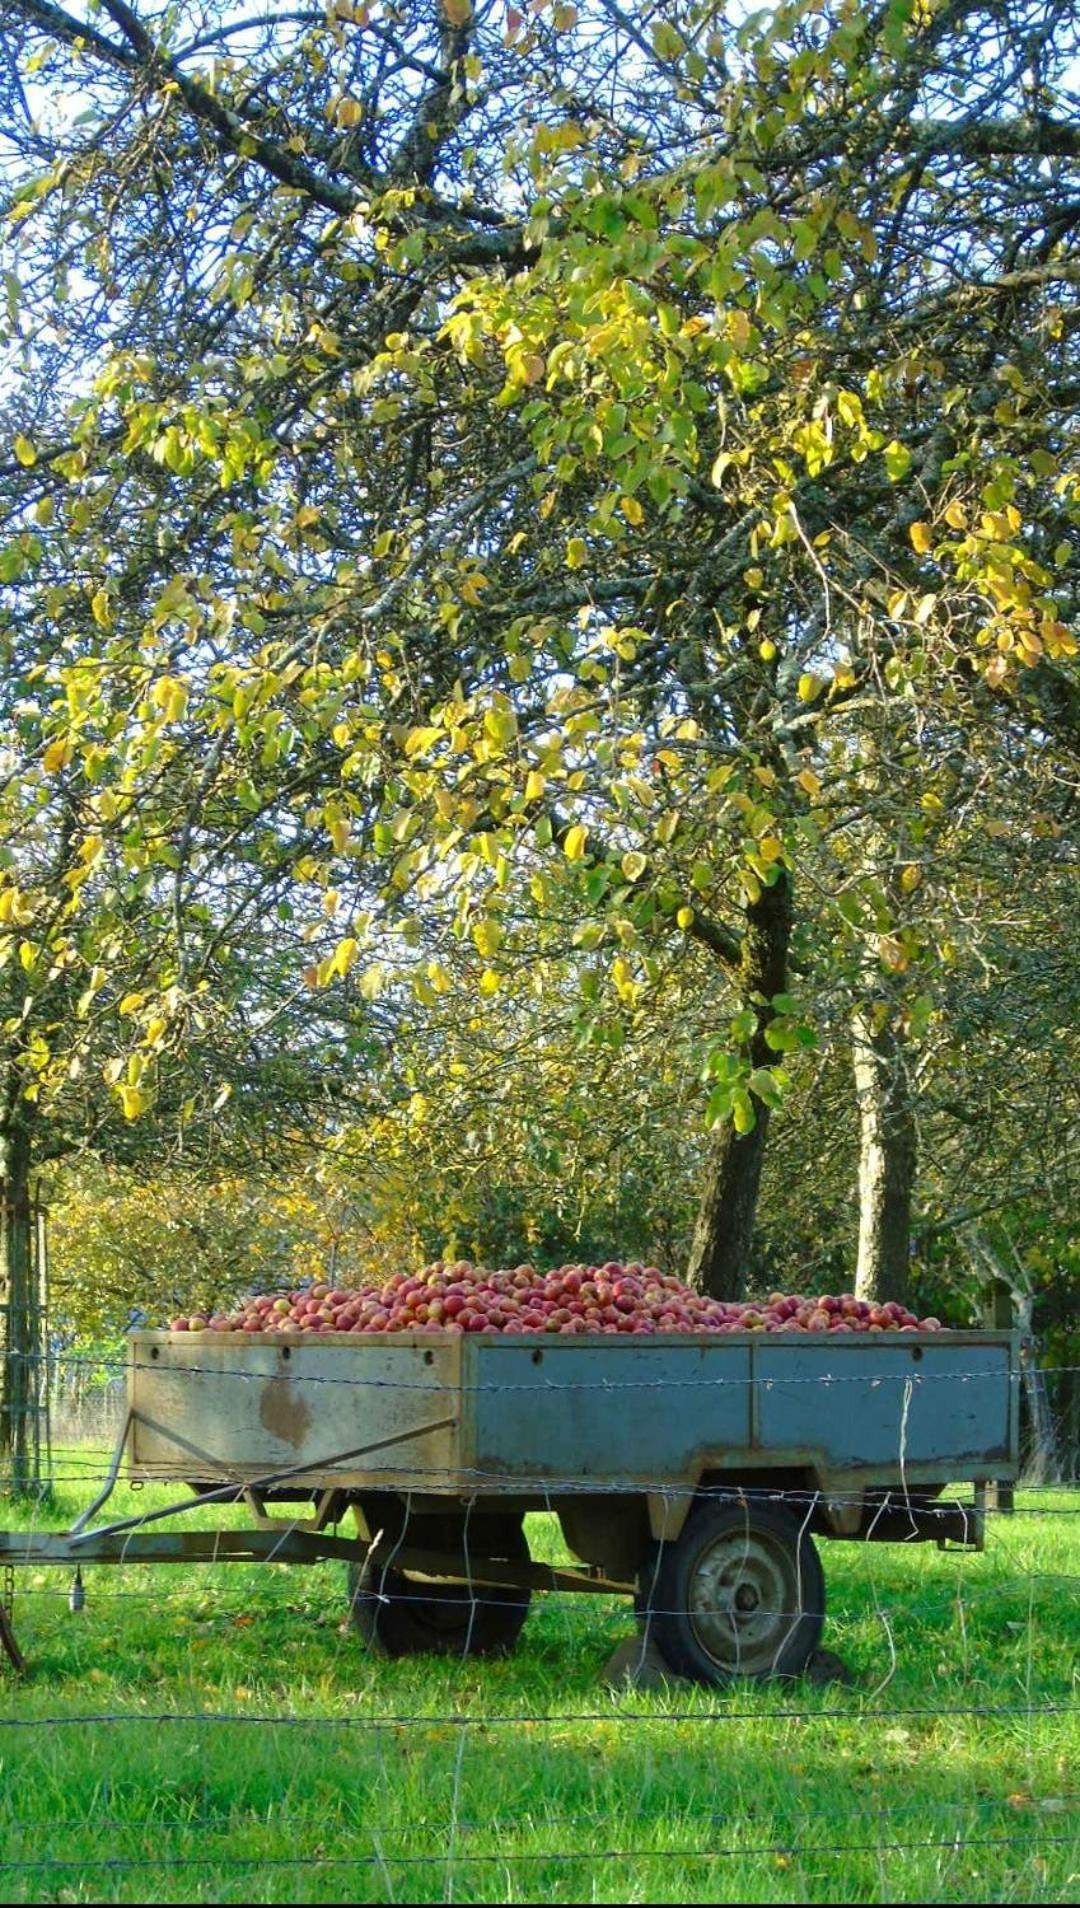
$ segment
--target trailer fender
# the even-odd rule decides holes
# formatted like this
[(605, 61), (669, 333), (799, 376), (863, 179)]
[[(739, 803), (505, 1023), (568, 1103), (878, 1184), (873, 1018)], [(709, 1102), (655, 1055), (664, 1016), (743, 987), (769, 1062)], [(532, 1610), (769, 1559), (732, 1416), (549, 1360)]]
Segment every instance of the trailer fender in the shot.
[(829, 1495), (823, 1479), (811, 1464), (730, 1469), (725, 1462), (703, 1460), (694, 1474), (688, 1475), (685, 1485), (666, 1491), (650, 1491), (646, 1496), (650, 1533), (656, 1542), (672, 1543), (678, 1539), (697, 1498), (704, 1491), (738, 1494), (742, 1491), (764, 1494), (780, 1499), (786, 1493), (793, 1493), (807, 1514), (809, 1526), (824, 1534), (852, 1536), (858, 1530), (863, 1516), (863, 1494), (860, 1489)]
[(685, 1488), (668, 1492), (652, 1491), (647, 1494), (647, 1507), (650, 1533), (654, 1541), (661, 1543), (672, 1543), (680, 1536), (693, 1503), (697, 1480)]
[(635, 1494), (584, 1493), (558, 1498), (556, 1506), (565, 1542), (572, 1554), (617, 1579), (633, 1581), (647, 1552), (650, 1534), (650, 1523), (643, 1498)]

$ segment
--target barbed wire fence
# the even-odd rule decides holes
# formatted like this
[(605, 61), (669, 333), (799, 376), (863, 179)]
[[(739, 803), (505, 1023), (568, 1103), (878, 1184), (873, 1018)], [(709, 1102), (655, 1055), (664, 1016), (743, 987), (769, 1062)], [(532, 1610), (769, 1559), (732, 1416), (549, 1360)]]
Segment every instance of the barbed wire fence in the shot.
[[(259, 1621), (284, 1625), (270, 1609), (281, 1578), (212, 1554), (197, 1567), (138, 1562), (135, 1542), (163, 1524), (161, 1496), (199, 1480), (190, 1460), (156, 1466), (145, 1500), (128, 1496), (117, 1522), (122, 1561), (85, 1565), (88, 1610), (74, 1612), (71, 1574), (25, 1566), (16, 1594), (32, 1672), (22, 1687), (0, 1672), (0, 1886), (8, 1900), (446, 1900), (710, 1899), (1072, 1900), (1080, 1867), (1080, 1809), (1075, 1788), (1080, 1485), (1023, 1492), (1014, 1509), (985, 1506), (986, 1557), (918, 1545), (913, 1507), (949, 1511), (955, 1496), (926, 1494), (905, 1475), (913, 1422), (936, 1382), (930, 1373), (894, 1386), (897, 1482), (876, 1507), (913, 1513), (909, 1540), (822, 1545), (842, 1592), (836, 1641), (855, 1661), (834, 1660), (826, 1675), (705, 1687), (673, 1677), (603, 1684), (605, 1655), (620, 1638), (644, 1645), (654, 1618), (701, 1619), (700, 1603), (650, 1600), (639, 1628), (626, 1598), (548, 1588), (513, 1661), (474, 1661), (468, 1653), (478, 1615), (499, 1602), (491, 1585), (467, 1579), (464, 1631), (461, 1590), (423, 1582), (424, 1603), (444, 1610), (460, 1654), (387, 1660), (365, 1653), (345, 1594), (323, 1561), (302, 1609), (337, 1598), (318, 1625), (318, 1687), (259, 1677)], [(119, 1437), (126, 1409), (120, 1361), (59, 1357), (57, 1379), (101, 1414), (54, 1412), (56, 1502), (26, 1506), (19, 1521), (27, 1554), (110, 1481), (104, 1446)], [(710, 1478), (703, 1490), (662, 1475), (615, 1481), (610, 1493), (778, 1508), (801, 1536), (824, 1534), (824, 1494), (811, 1481), (774, 1486)], [(327, 1760), (363, 1775), (364, 1797), (327, 1803), (327, 1832), (283, 1822), (274, 1806), (244, 1789), (250, 1743), (285, 1772), (287, 1798), (301, 1805)], [(210, 1693), (179, 1675), (163, 1686), (152, 1660), (197, 1608), (223, 1660)], [(553, 1469), (527, 1481), (530, 1544), (546, 1556), (558, 1547), (558, 1512), (569, 1497), (596, 1495), (598, 1480)], [(463, 1482), (461, 1469), (398, 1463), (390, 1451), (379, 1467), (385, 1490), (405, 1498), (398, 1551), (413, 1507)], [(232, 1503), (192, 1496), (183, 1524), (247, 1529), (251, 1483), (225, 1461), (210, 1478)], [(466, 1571), (484, 1575), (479, 1525), (504, 1477), (479, 1464), (465, 1467), (460, 1535)], [(315, 1423), (328, 1385), (364, 1399), (433, 1391), (433, 1380), (294, 1374)], [(868, 1376), (832, 1373), (785, 1383), (816, 1386), (823, 1418), (859, 1413)], [(597, 1377), (547, 1391), (614, 1394), (629, 1437), (656, 1384)], [(940, 1780), (919, 1796), (872, 1787), (874, 1756), (916, 1769), (924, 1756)], [(91, 1806), (70, 1810), (61, 1776), (81, 1753), (118, 1772), (97, 1779)], [(262, 1559), (276, 1562), (311, 1520), (315, 1488), (300, 1503), (270, 1505), (279, 1532)], [(809, 1772), (807, 1808), (756, 1799), (798, 1758)], [(220, 1772), (180, 1797), (166, 1772), (179, 1752)], [(675, 1413), (695, 1410), (716, 1379), (661, 1380)], [(265, 1384), (241, 1359), (200, 1365), (197, 1355), (184, 1373)], [(131, 1623), (139, 1623), (138, 1674), (108, 1675), (100, 1663), (120, 1658)], [(522, 1410), (537, 1410), (536, 1384), (477, 1384), (472, 1392), (505, 1391)], [(397, 1588), (391, 1547), (365, 1591), (378, 1602)], [(978, 1390), (986, 1371), (953, 1369), (941, 1381)], [(33, 1806), (44, 1769), (52, 1772), (57, 1807)], [(757, 1618), (790, 1622), (792, 1609), (758, 1599)], [(836, 1781), (826, 1819), (817, 1818), (836, 1757)], [(832, 1512), (863, 1494), (829, 1491)], [(656, 1550), (637, 1578), (655, 1588)], [(439, 1807), (409, 1810), (424, 1786)]]

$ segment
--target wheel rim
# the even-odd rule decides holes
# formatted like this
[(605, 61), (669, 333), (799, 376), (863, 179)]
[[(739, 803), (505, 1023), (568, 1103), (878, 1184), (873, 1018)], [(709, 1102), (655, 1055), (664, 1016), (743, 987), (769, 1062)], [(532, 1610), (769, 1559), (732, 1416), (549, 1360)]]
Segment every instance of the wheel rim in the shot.
[(688, 1587), (688, 1620), (697, 1642), (716, 1665), (731, 1674), (758, 1675), (771, 1671), (803, 1614), (797, 1547), (766, 1531), (749, 1526), (719, 1535), (703, 1550), (691, 1572)]

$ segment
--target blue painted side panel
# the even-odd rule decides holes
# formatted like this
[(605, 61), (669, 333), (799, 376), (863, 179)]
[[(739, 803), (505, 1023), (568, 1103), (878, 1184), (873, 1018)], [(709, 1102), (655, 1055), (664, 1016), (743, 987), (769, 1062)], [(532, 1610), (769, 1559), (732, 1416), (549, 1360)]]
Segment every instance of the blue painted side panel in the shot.
[(467, 1338), (464, 1376), (469, 1392), (462, 1422), (472, 1428), (472, 1462), (481, 1474), (570, 1482), (683, 1479), (693, 1449), (705, 1446), (744, 1448), (749, 1441), (751, 1417), (750, 1350), (741, 1344), (665, 1343), (657, 1338), (619, 1342), (610, 1337), (596, 1341), (564, 1339), (559, 1344)]
[(512, 1340), (477, 1337), (463, 1341), (462, 1459), (480, 1489), (485, 1480), (542, 1478), (550, 1485), (649, 1482), (655, 1488), (695, 1481), (707, 1464), (733, 1470), (785, 1464), (813, 1467), (822, 1480), (931, 1481), (1004, 1472), (1016, 1461), (1015, 1369), (1008, 1335), (952, 1334), (917, 1339), (903, 1334), (827, 1339), (740, 1334), (706, 1340), (685, 1338)]
[(813, 1343), (761, 1344), (756, 1358), (760, 1389), (760, 1436), (763, 1446), (823, 1446), (835, 1467), (931, 1464), (946, 1455), (952, 1463), (1010, 1457), (1010, 1390), (1007, 1357), (1000, 1346), (928, 1344), (883, 1355), (875, 1344), (857, 1340), (829, 1358)]

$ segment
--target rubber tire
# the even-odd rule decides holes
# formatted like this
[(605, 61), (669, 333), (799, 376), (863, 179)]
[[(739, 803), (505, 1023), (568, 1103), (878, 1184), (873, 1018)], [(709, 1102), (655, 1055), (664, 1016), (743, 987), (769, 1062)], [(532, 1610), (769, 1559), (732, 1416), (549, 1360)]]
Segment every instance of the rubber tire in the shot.
[[(423, 1653), (450, 1656), (505, 1656), (513, 1651), (528, 1615), (532, 1590), (494, 1586), (442, 1585), (434, 1596), (394, 1567), (349, 1565), (348, 1580), (351, 1620), (368, 1645), (391, 1658)], [(478, 1561), (481, 1557), (509, 1562), (529, 1562), (530, 1554), (520, 1519), (473, 1517), (466, 1522), (464, 1516), (455, 1524), (458, 1540), (467, 1535), (469, 1553)], [(423, 1532), (424, 1519), (417, 1519), (410, 1533), (418, 1546), (433, 1547)], [(441, 1517), (439, 1537), (444, 1545), (454, 1541)]]
[[(780, 1506), (726, 1500), (701, 1502), (693, 1509), (677, 1541), (652, 1545), (640, 1572), (635, 1605), (640, 1621), (668, 1667), (676, 1674), (706, 1684), (725, 1685), (744, 1679), (759, 1680), (800, 1675), (819, 1645), (824, 1621), (826, 1583), (817, 1550), (801, 1519)], [(736, 1648), (734, 1661), (708, 1649), (693, 1621), (694, 1579), (711, 1551), (720, 1545), (738, 1569), (740, 1544), (762, 1561), (766, 1577), (772, 1572), (787, 1578), (793, 1605), (790, 1614), (777, 1619), (771, 1639), (766, 1624), (756, 1654), (749, 1653), (744, 1667), (740, 1662), (741, 1648)]]

